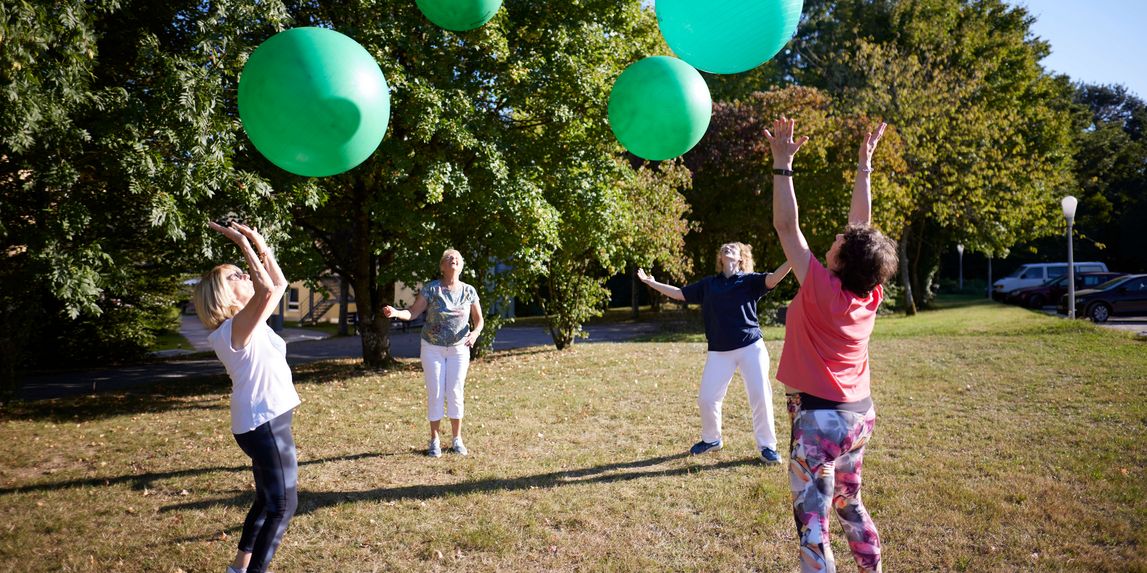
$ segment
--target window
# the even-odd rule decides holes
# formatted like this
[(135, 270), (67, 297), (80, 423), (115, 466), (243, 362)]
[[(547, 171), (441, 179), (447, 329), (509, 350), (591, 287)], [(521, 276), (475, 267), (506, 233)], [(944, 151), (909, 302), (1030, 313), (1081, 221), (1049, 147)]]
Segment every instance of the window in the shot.
[(1094, 286), (1100, 284), (1103, 280), (1104, 276), (1087, 276), (1083, 278), (1083, 285), (1089, 287)]
[(1057, 277), (1065, 275), (1067, 271), (1067, 265), (1053, 265), (1047, 267), (1049, 277)]
[(298, 311), (300, 307), (299, 302), (299, 289), (295, 288), (290, 288), (288, 292), (288, 304), (287, 306), (288, 310)]
[(1027, 270), (1021, 275), (1020, 279), (1044, 279), (1043, 268), (1039, 267), (1034, 267)]
[(1106, 269), (1103, 268), (1098, 265), (1080, 265), (1076, 265), (1077, 272), (1105, 272)]
[(1128, 292), (1142, 292), (1147, 290), (1147, 278), (1139, 278), (1141, 279), (1132, 280), (1128, 281), (1124, 286)]

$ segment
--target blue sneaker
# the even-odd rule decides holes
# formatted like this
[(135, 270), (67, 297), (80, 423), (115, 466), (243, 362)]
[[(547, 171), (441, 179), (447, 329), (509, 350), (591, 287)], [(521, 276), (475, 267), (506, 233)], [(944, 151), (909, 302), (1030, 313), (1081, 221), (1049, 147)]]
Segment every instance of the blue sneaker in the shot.
[(689, 451), (691, 455), (699, 455), (707, 452), (720, 450), (723, 446), (722, 440), (719, 440), (715, 442), (711, 442), (700, 441), (692, 446)]
[(767, 465), (776, 465), (781, 463), (781, 459), (778, 453), (774, 448), (765, 447), (760, 449), (760, 459)]
[(441, 457), (442, 453), (439, 439), (434, 437), (429, 443), (427, 455), (430, 457), (435, 458)]

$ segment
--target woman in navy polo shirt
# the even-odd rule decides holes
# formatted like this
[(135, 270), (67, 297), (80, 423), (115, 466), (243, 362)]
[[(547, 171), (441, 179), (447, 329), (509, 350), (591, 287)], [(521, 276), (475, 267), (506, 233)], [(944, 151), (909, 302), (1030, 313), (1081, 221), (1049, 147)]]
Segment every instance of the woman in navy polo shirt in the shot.
[(751, 407), (756, 444), (761, 460), (768, 464), (780, 464), (780, 458), (777, 452), (771, 386), (768, 380), (769, 356), (762, 340), (756, 302), (788, 275), (791, 266), (786, 262), (771, 273), (754, 273), (751, 246), (735, 242), (722, 245), (717, 254), (717, 274), (681, 288), (657, 282), (642, 269), (638, 269), (638, 278), (647, 285), (674, 300), (701, 305), (708, 345), (708, 357), (703, 371), (698, 401), (702, 422), (701, 440), (689, 450), (694, 455), (723, 448), (721, 413), (722, 403), (735, 371), (740, 368)]

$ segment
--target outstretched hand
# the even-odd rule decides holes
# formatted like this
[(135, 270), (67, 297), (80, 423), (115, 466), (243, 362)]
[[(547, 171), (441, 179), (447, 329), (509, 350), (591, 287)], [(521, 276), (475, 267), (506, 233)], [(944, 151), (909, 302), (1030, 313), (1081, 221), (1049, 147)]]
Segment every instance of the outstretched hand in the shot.
[(249, 243), (247, 237), (236, 228), (237, 224), (233, 223), (226, 227), (212, 221), (208, 223), (209, 227), (210, 228), (220, 233), (232, 241), (241, 246), (245, 243)]
[(864, 141), (859, 150), (859, 166), (863, 168), (871, 168), (871, 161), (879, 141), (883, 135), (886, 127), (886, 123), (882, 122), (877, 129), (875, 133), (869, 131), (865, 136)]
[(637, 268), (637, 277), (640, 281), (644, 283), (648, 283), (654, 281), (654, 278), (646, 273), (643, 268)]
[(802, 136), (794, 141), (795, 120), (783, 117), (773, 122), (773, 131), (764, 130), (764, 134), (770, 143), (771, 152), (774, 158), (774, 166), (790, 167), (793, 158), (802, 145), (809, 140), (808, 136)]
[(256, 251), (261, 253), (268, 250), (266, 242), (264, 238), (257, 230), (242, 223), (237, 222), (233, 222), (231, 227), (236, 229), (243, 235), (249, 239)]

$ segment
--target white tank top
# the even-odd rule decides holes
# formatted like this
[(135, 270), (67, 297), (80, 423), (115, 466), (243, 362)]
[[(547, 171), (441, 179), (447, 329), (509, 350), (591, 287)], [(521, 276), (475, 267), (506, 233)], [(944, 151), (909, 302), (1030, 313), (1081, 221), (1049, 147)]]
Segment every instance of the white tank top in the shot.
[(208, 335), (208, 341), (225, 367), (233, 385), (230, 406), (232, 434), (241, 434), (253, 430), (264, 423), (298, 406), (301, 401), (293, 385), (292, 375), (286, 360), (286, 342), (265, 323), (258, 324), (247, 346), (241, 349), (232, 349), (232, 319), (228, 319)]

